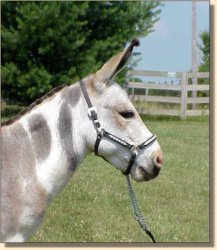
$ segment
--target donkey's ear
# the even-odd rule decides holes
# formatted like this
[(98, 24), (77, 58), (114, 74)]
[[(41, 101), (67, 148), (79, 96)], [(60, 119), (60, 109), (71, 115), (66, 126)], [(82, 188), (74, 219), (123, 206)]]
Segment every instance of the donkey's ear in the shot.
[(123, 51), (112, 57), (109, 61), (105, 63), (101, 69), (97, 71), (95, 75), (94, 84), (97, 89), (103, 89), (106, 82), (110, 80), (123, 68), (129, 58), (134, 47), (135, 46), (139, 46), (139, 40), (137, 39), (133, 39), (131, 43), (127, 49)]

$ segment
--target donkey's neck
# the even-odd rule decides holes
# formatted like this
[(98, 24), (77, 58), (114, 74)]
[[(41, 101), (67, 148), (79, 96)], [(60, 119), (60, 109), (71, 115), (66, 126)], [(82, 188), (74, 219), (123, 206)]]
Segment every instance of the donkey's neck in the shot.
[(70, 178), (77, 167), (87, 154), (87, 148), (85, 142), (85, 138), (83, 138), (80, 125), (83, 119), (82, 104), (81, 91), (79, 86), (76, 84), (63, 89), (49, 100), (47, 100), (33, 110), (27, 115), (23, 117), (20, 121), (23, 125), (34, 148), (36, 163), (36, 173), (39, 181), (43, 187), (51, 196), (55, 196), (67, 183)]

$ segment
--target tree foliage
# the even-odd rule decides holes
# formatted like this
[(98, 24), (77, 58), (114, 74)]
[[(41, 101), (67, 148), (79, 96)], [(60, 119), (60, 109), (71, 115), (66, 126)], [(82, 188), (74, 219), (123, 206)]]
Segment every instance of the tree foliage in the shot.
[(203, 61), (199, 68), (199, 71), (205, 72), (209, 72), (210, 68), (210, 36), (208, 31), (203, 31), (205, 32), (202, 32), (200, 36), (202, 43), (203, 44), (199, 46), (201, 47), (199, 47), (202, 53), (202, 61)]
[(2, 94), (4, 99), (12, 101), (18, 101), (23, 104), (28, 104), (51, 89), (51, 88), (64, 83), (72, 83), (79, 78), (97, 70), (102, 64), (126, 45), (132, 38), (137, 37), (145, 36), (152, 32), (154, 23), (157, 21), (160, 12), (159, 3), (150, 1), (133, 2), (117, 1), (94, 2), (90, 1), (73, 2), (61, 1), (26, 2), (22, 1), (18, 2), (5, 2), (1, 2), (2, 13), (1, 17), (2, 31), (1, 35), (2, 49)]

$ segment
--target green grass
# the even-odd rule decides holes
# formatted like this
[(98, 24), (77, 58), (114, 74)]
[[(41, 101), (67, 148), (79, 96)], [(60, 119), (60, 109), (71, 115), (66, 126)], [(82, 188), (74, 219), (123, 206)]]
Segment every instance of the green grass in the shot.
[[(149, 182), (138, 183), (132, 182), (145, 220), (155, 236), (158, 242), (209, 242), (209, 136), (209, 126), (208, 117), (195, 117), (182, 121), (176, 117), (150, 116), (142, 116), (145, 123), (152, 132), (157, 134), (159, 142), (164, 152), (165, 162), (159, 177)], [(29, 241), (34, 242), (151, 242), (149, 238), (139, 227), (133, 216), (128, 197), (126, 180), (122, 174), (110, 165), (91, 154), (81, 165), (67, 186), (51, 204), (47, 211), (42, 225), (39, 230)], [(4, 109), (2, 120), (6, 120), (15, 114), (20, 108), (14, 106)]]
[[(172, 120), (161, 120), (144, 117), (145, 123), (152, 132), (156, 134), (164, 152), (165, 160), (164, 166), (158, 178), (149, 182), (137, 183), (133, 181), (134, 188), (143, 214), (148, 225), (159, 242), (209, 242), (209, 133), (208, 118), (191, 119), (186, 121)], [(81, 165), (67, 186), (53, 202), (47, 211), (41, 228), (29, 241), (34, 242), (150, 242), (149, 238), (139, 227), (133, 216), (128, 197), (126, 179), (121, 173), (101, 159), (90, 155)]]

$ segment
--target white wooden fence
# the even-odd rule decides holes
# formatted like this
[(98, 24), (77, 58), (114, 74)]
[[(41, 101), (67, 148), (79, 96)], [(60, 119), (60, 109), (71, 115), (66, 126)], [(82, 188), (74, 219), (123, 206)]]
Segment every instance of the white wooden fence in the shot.
[[(193, 73), (181, 72), (150, 71), (142, 70), (129, 70), (127, 77), (127, 86), (129, 93), (131, 99), (140, 114), (168, 115), (179, 116), (184, 119), (188, 116), (192, 116), (209, 115), (209, 84), (200, 84), (192, 85), (189, 80), (194, 77)], [(146, 80), (141, 82), (135, 80), (142, 77), (147, 77), (155, 79), (158, 78), (169, 78), (169, 82), (164, 83), (151, 82)], [(159, 104), (171, 104), (175, 104), (176, 108), (171, 108), (174, 105), (169, 105), (170, 108), (163, 108), (162, 109), (163, 105), (159, 108), (152, 109), (144, 107), (144, 103), (150, 102), (158, 104), (156, 107), (160, 106)], [(206, 97), (194, 97), (188, 93), (193, 91), (199, 92), (206, 91)], [(209, 72), (196, 72), (197, 79), (204, 78), (209, 78)], [(162, 95), (150, 94), (151, 90), (164, 90), (159, 93), (166, 91), (166, 95)], [(207, 104), (205, 107), (201, 105), (197, 104)], [(172, 95), (176, 90), (177, 95)], [(174, 83), (174, 79), (179, 82)], [(144, 90), (143, 91), (142, 95), (140, 90)]]

